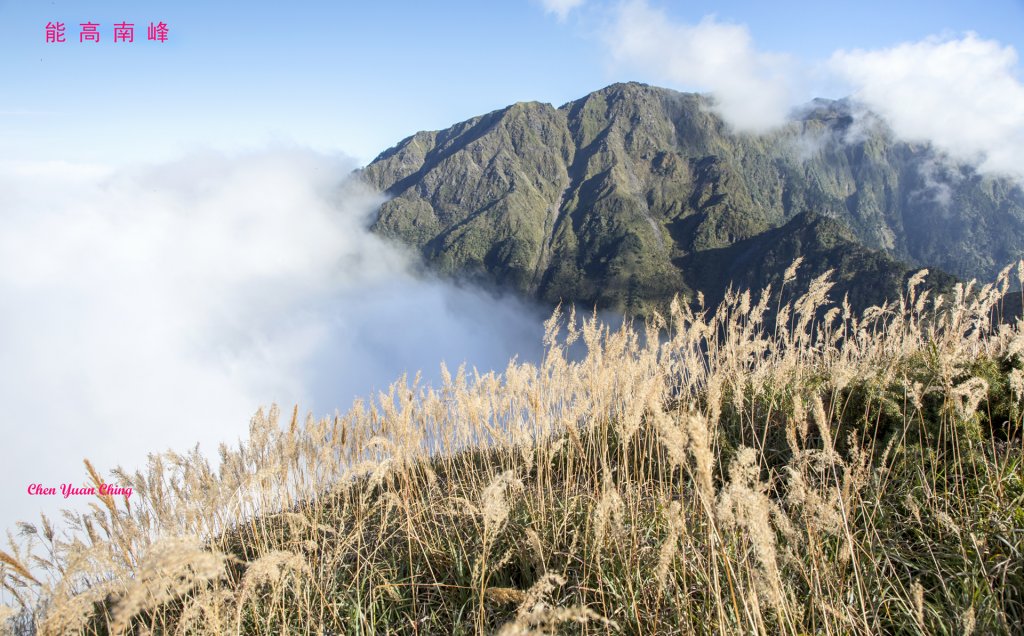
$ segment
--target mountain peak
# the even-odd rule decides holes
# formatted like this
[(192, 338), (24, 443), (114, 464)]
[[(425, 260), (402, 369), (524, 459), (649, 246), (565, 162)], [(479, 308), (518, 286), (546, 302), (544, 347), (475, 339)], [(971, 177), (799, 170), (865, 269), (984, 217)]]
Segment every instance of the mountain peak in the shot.
[(924, 265), (969, 277), (987, 277), (1024, 252), (1024, 198), (1018, 188), (997, 179), (964, 178), (961, 171), (937, 169), (943, 160), (928, 148), (901, 143), (867, 126), (853, 144), (847, 132), (861, 110), (849, 100), (813, 100), (796, 118), (805, 125), (788, 126), (764, 136), (736, 135), (710, 110), (708, 97), (631, 82), (613, 84), (559, 107), (536, 102), (521, 102), (438, 131), (413, 135), (383, 154), (363, 171), (364, 179), (393, 196), (382, 207), (372, 229), (417, 247), (428, 262), (444, 273), (488, 281), (551, 302), (568, 299), (634, 311), (698, 289), (712, 293), (730, 280), (756, 285), (773, 279), (783, 256), (809, 254), (808, 271), (841, 268), (851, 289), (858, 285), (854, 262), (885, 282), (874, 287), (896, 294), (907, 269)]

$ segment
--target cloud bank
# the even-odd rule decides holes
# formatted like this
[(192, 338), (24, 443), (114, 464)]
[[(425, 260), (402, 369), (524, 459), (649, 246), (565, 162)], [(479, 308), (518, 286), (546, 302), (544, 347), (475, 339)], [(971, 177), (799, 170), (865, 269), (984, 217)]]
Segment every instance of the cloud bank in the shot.
[(827, 65), (853, 89), (854, 96), (884, 117), (900, 137), (914, 141), (928, 141), (956, 158), (976, 164), (983, 171), (1000, 172), (1024, 176), (1024, 86), (1015, 74), (1019, 57), (1014, 49), (970, 33), (959, 39), (929, 39), (880, 50), (837, 51)]
[(0, 523), (9, 528), (15, 519), (35, 518), (41, 509), (51, 514), (67, 503), (59, 498), (27, 496), (28, 484), (81, 483), (84, 456), (105, 469), (120, 464), (130, 469), (142, 463), (148, 451), (186, 450), (199, 441), (208, 452), (247, 433), (249, 419), (258, 407), (272, 402), (321, 415), (347, 409), (353, 398), (385, 387), (404, 372), (436, 372), (441, 361), (501, 369), (517, 352), (530, 359), (539, 356), (541, 315), (519, 303), (414, 275), (410, 257), (364, 229), (380, 197), (342, 178), (354, 167), (349, 162), (295, 149), (231, 157), (201, 153), (173, 163), (121, 171), (73, 164), (0, 164), (0, 299), (0, 399), (4, 431), (8, 432), (4, 487), (0, 492)]
[(695, 25), (673, 21), (664, 11), (653, 8), (644, 0), (635, 0), (619, 5), (610, 28), (605, 32), (605, 40), (612, 63), (618, 68), (652, 74), (675, 86), (689, 87), (711, 92), (717, 101), (716, 110), (738, 130), (752, 132), (763, 132), (784, 122), (793, 102), (794, 61), (788, 56), (758, 51), (746, 26), (720, 22), (710, 15)]
[(641, 73), (675, 88), (710, 92), (716, 101), (715, 110), (739, 132), (764, 132), (784, 123), (792, 110), (807, 101), (807, 87), (824, 82), (847, 91), (834, 97), (852, 96), (883, 117), (898, 137), (911, 142), (930, 142), (956, 160), (973, 164), (983, 172), (1004, 174), (1024, 179), (1024, 89), (1016, 50), (972, 33), (956, 38), (931, 38), (878, 50), (836, 51), (828, 60), (799, 62), (790, 56), (758, 50), (746, 25), (724, 23), (709, 15), (697, 23), (680, 22), (644, 0), (630, 0), (618, 4), (603, 35), (610, 62), (618, 70)]

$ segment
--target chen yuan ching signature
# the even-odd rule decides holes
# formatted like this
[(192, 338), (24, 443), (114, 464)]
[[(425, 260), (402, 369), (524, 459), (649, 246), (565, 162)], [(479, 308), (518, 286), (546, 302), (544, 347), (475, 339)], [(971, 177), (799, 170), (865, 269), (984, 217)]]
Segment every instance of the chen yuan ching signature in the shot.
[(110, 496), (115, 495), (124, 496), (126, 499), (132, 497), (133, 489), (130, 487), (123, 487), (107, 484), (101, 484), (97, 487), (92, 486), (80, 487), (76, 487), (69, 483), (62, 483), (59, 488), (48, 487), (38, 484), (30, 484), (27, 489), (28, 494), (34, 496), (55, 496), (59, 492), (66, 499), (72, 496)]

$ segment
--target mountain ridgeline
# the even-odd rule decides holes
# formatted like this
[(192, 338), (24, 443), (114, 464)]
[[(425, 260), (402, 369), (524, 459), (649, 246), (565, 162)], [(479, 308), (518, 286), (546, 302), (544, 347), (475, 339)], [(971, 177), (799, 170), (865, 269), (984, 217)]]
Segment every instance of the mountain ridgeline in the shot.
[(1005, 265), (1024, 254), (1024, 192), (1016, 181), (983, 175), (940, 154), (929, 145), (899, 142), (881, 120), (847, 101), (815, 100), (787, 125), (767, 135), (735, 134), (712, 110), (709, 98), (633, 83), (613, 85), (558, 108), (538, 102), (519, 103), (436, 132), (418, 132), (382, 154), (362, 171), (362, 178), (389, 195), (373, 224), (373, 231), (416, 247), (430, 265), (443, 273), (490, 282), (547, 302), (572, 301), (641, 314), (678, 294), (691, 299), (700, 290), (714, 303), (730, 285), (757, 289), (772, 282), (778, 290), (784, 271), (796, 257), (803, 256), (802, 279), (835, 269), (836, 295), (848, 293), (853, 305), (863, 306), (897, 296), (909, 274), (921, 267), (932, 268), (932, 285), (947, 286), (953, 277), (990, 279)]

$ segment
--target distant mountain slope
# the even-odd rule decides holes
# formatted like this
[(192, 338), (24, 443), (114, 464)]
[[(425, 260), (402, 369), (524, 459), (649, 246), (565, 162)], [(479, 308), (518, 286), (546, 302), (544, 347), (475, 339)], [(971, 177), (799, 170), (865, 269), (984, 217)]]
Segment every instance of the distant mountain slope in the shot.
[[(784, 271), (799, 257), (804, 259), (796, 280), (790, 283), (790, 291), (806, 290), (811, 279), (832, 269), (834, 285), (831, 297), (837, 301), (848, 295), (851, 306), (860, 307), (882, 304), (885, 300), (896, 298), (905, 288), (904, 283), (918, 270), (888, 256), (882, 251), (869, 249), (858, 243), (850, 230), (838, 221), (812, 212), (799, 213), (782, 227), (768, 230), (752, 238), (744, 239), (725, 247), (700, 251), (679, 259), (678, 263), (689, 279), (701, 282), (707, 306), (717, 306), (727, 288), (760, 290), (770, 284), (776, 290), (782, 289)], [(932, 271), (928, 279), (931, 285), (943, 289), (952, 286), (956, 279), (941, 271)]]
[(363, 170), (363, 179), (392, 196), (382, 207), (372, 229), (419, 248), (427, 261), (443, 272), (484, 279), (551, 302), (568, 299), (629, 310), (699, 289), (718, 297), (729, 282), (755, 285), (778, 278), (791, 256), (804, 255), (810, 271), (839, 266), (845, 284), (863, 302), (896, 291), (909, 269), (926, 265), (962, 277), (991, 278), (1003, 265), (1024, 254), (1024, 193), (1014, 181), (981, 176), (968, 167), (952, 164), (927, 146), (896, 141), (877, 117), (853, 117), (853, 106), (845, 101), (815, 100), (801, 117), (770, 136), (735, 135), (709, 108), (708, 98), (634, 83), (613, 85), (560, 107), (522, 102), (439, 131), (418, 133), (385, 152)]

